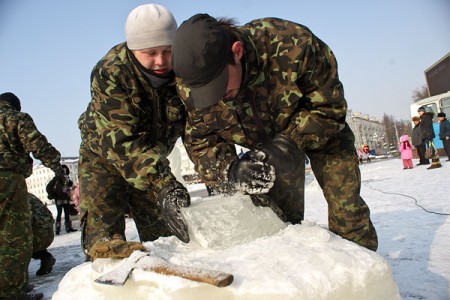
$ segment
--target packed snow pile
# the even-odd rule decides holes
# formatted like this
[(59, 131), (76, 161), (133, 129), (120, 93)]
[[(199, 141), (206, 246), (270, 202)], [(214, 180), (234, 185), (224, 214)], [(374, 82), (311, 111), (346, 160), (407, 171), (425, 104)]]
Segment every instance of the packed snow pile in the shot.
[(255, 208), (247, 196), (225, 198), (218, 195), (209, 199), (194, 199), (192, 206), (183, 212), (190, 227), (191, 242), (186, 245), (174, 237), (163, 238), (143, 244), (152, 255), (161, 257), (173, 264), (223, 272), (233, 274), (234, 280), (230, 286), (220, 288), (209, 284), (196, 282), (178, 277), (159, 274), (137, 268), (132, 271), (129, 278), (123, 286), (114, 286), (95, 283), (93, 280), (123, 265), (125, 260), (99, 259), (92, 263), (85, 263), (73, 269), (64, 277), (52, 299), (57, 300), (78, 299), (150, 299), (154, 300), (181, 299), (240, 299), (270, 300), (279, 299), (312, 299), (380, 300), (401, 299), (397, 286), (393, 279), (390, 267), (384, 258), (376, 253), (345, 240), (316, 224), (306, 221), (301, 225), (289, 225), (282, 223), (269, 208)]

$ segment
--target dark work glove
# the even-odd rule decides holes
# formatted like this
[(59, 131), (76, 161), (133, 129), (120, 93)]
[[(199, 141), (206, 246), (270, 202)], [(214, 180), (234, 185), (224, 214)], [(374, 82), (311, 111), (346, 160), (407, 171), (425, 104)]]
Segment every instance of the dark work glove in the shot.
[(163, 187), (158, 197), (158, 204), (160, 208), (162, 216), (166, 224), (171, 231), (177, 238), (186, 243), (188, 243), (190, 240), (188, 232), (188, 228), (182, 217), (180, 210), (180, 207), (186, 207), (190, 206), (190, 196), (188, 192), (184, 186), (180, 183), (176, 181), (170, 181), (167, 185)]
[(262, 160), (262, 161), (273, 166), (275, 170), (277, 177), (291, 172), (298, 167), (296, 165), (298, 159), (302, 154), (297, 146), (293, 141), (282, 134), (277, 134), (272, 140), (270, 144), (265, 145), (258, 153), (262, 152), (264, 154), (259, 156)]
[(267, 193), (273, 185), (275, 180), (275, 172), (274, 168), (256, 157), (257, 153), (253, 151), (250, 151), (245, 153), (242, 158), (233, 162), (229, 168), (228, 173), (229, 181), (233, 182), (236, 186), (236, 189), (245, 194), (260, 194)]

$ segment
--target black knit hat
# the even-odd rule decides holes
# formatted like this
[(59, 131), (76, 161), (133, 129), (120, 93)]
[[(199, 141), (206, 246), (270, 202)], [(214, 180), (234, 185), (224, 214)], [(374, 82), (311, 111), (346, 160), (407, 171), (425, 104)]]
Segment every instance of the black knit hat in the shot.
[(10, 103), (13, 107), (19, 111), (21, 110), (21, 104), (19, 98), (14, 94), (10, 92), (7, 92), (0, 95), (0, 101), (2, 101)]
[(426, 108), (423, 106), (422, 106), (418, 108), (418, 112), (422, 112), (420, 111), (425, 112), (426, 112)]
[(446, 114), (442, 112), (441, 112), (440, 113), (439, 112), (437, 116), (439, 117), (443, 117), (446, 118)]

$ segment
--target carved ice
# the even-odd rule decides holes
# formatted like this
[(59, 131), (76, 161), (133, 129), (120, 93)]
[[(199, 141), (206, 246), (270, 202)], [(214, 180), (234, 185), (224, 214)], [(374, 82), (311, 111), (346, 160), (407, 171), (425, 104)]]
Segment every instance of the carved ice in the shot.
[(270, 236), (278, 232), (283, 229), (288, 225), (281, 221), (271, 209), (267, 207), (258, 207), (254, 206), (249, 196), (235, 195), (236, 196), (226, 197), (219, 196), (198, 201), (193, 203), (187, 208), (182, 208), (182, 214), (188, 226), (191, 241), (196, 242), (205, 248), (221, 249), (249, 242), (261, 237)]

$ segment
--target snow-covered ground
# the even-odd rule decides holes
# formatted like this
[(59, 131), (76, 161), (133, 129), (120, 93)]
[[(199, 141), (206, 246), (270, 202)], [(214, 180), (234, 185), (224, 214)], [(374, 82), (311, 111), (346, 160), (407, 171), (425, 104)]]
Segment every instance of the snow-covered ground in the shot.
[[(155, 291), (154, 295), (143, 295), (145, 299), (196, 299), (196, 290), (201, 290), (208, 299), (236, 299), (234, 295), (258, 295), (259, 291), (277, 290), (278, 295), (285, 293), (285, 297), (266, 295), (266, 299), (287, 299), (302, 292), (299, 287), (318, 288), (321, 293), (313, 299), (349, 299), (329, 283), (348, 289), (350, 280), (356, 289), (365, 289), (374, 294), (383, 287), (387, 291), (396, 290), (396, 286), (378, 286), (377, 278), (370, 278), (376, 273), (384, 275), (381, 283), (390, 284), (390, 271), (382, 267), (385, 262), (391, 266), (393, 277), (403, 299), (449, 299), (450, 261), (450, 204), (449, 187), (450, 163), (442, 157), (443, 168), (428, 171), (425, 166), (418, 166), (411, 170), (404, 170), (400, 159), (374, 160), (370, 163), (361, 165), (362, 179), (362, 196), (371, 208), (373, 222), (378, 232), (379, 248), (376, 254), (343, 240), (323, 229), (327, 223), (327, 213), (326, 204), (319, 187), (312, 174), (307, 174), (305, 225), (289, 226), (272, 236), (258, 239), (224, 249), (208, 249), (183, 245), (174, 237), (160, 239), (144, 245), (153, 252), (170, 259), (174, 263), (183, 264), (184, 260), (193, 265), (234, 272), (235, 280), (231, 286), (224, 288), (207, 287), (203, 284), (195, 283), (182, 279), (136, 270), (124, 287), (106, 287), (91, 283), (106, 268), (116, 267), (117, 263), (111, 262), (99, 267), (85, 262), (80, 246), (80, 232), (65, 234), (56, 237), (49, 250), (58, 259), (53, 272), (40, 278), (34, 275), (39, 266), (39, 261), (32, 260), (30, 267), (30, 282), (36, 286), (35, 290), (44, 293), (46, 299), (80, 299), (99, 299), (103, 293), (107, 299), (119, 299), (125, 295), (130, 299), (140, 299), (139, 291)], [(201, 195), (213, 201), (221, 196), (208, 197), (203, 185), (188, 187), (195, 202)], [(130, 240), (138, 240), (134, 224), (130, 218), (127, 223), (127, 235)], [(219, 262), (215, 261), (218, 251), (223, 259)], [(250, 256), (255, 250), (265, 255)], [(332, 275), (343, 276), (341, 280), (328, 277)], [(370, 272), (370, 264), (380, 269)], [(371, 281), (377, 289), (372, 291), (369, 285)], [(145, 282), (145, 287), (139, 285), (140, 280)], [(273, 263), (277, 263), (266, 267), (266, 262)], [(253, 299), (263, 299), (259, 296)], [(361, 295), (363, 299), (370, 299)]]

